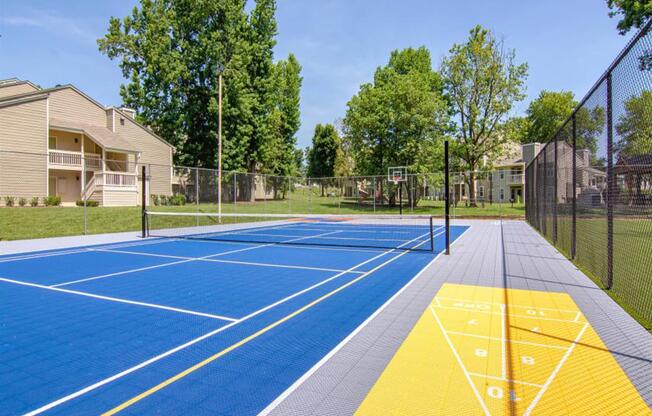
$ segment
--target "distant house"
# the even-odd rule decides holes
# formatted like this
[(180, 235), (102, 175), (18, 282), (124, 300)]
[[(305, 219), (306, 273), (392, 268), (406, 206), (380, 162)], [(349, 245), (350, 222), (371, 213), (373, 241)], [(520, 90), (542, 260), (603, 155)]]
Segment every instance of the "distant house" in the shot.
[(621, 204), (625, 204), (631, 206), (649, 206), (652, 202), (652, 153), (647, 154), (633, 155), (619, 155), (615, 167), (615, 173), (617, 176), (619, 194), (618, 199)]
[[(476, 201), (481, 202), (497, 202), (501, 203), (510, 201), (519, 202), (523, 201), (525, 181), (524, 172), (525, 166), (539, 153), (541, 143), (529, 143), (527, 144), (510, 146), (505, 150), (505, 154), (497, 158), (491, 165), (491, 169), (487, 171), (480, 171), (476, 173), (475, 187), (476, 193)], [(467, 201), (470, 197), (465, 173), (455, 173), (452, 180), (454, 197), (454, 201)], [(485, 160), (484, 165), (489, 167), (489, 161)]]
[(134, 111), (126, 108), (105, 107), (72, 85), (66, 85), (43, 89), (28, 81), (10, 79), (0, 81), (0, 196), (28, 197), (60, 196), (63, 204), (70, 205), (83, 198), (97, 200), (101, 206), (127, 206), (139, 204), (141, 189), (137, 166), (143, 164), (151, 165), (147, 193), (169, 195), (172, 191), (172, 167), (173, 146), (134, 120)]

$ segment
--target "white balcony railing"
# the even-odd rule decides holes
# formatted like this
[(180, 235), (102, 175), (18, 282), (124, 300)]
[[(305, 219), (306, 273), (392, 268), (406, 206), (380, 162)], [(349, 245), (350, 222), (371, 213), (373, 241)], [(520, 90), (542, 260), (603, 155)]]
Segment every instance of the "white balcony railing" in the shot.
[(86, 168), (90, 170), (98, 170), (102, 169), (102, 160), (101, 155), (95, 154), (86, 154), (85, 157)]
[(95, 185), (98, 186), (125, 187), (136, 187), (136, 173), (124, 173), (106, 172), (104, 173), (97, 173), (95, 176)]
[(49, 164), (54, 165), (69, 167), (82, 167), (82, 154), (79, 152), (75, 152), (59, 150), (49, 150)]
[(509, 183), (512, 184), (520, 184), (524, 183), (524, 179), (523, 174), (513, 174), (509, 175)]
[(86, 169), (91, 170), (98, 170), (102, 169), (102, 160), (101, 155), (97, 154), (87, 153), (83, 155), (81, 152), (58, 150), (49, 150), (49, 164), (57, 167), (82, 168), (82, 160), (85, 160)]

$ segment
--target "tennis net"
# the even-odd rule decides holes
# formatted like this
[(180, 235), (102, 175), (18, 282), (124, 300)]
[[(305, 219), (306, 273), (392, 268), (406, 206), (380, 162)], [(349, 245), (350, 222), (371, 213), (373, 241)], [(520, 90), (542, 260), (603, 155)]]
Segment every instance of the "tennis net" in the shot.
[(157, 237), (250, 243), (260, 243), (375, 248), (430, 251), (435, 251), (435, 238), (445, 233), (445, 225), (433, 224), (433, 217), (425, 215), (355, 215), (275, 214), (229, 213), (225, 214), (186, 212), (173, 212), (145, 211), (145, 217), (143, 235), (150, 237)]

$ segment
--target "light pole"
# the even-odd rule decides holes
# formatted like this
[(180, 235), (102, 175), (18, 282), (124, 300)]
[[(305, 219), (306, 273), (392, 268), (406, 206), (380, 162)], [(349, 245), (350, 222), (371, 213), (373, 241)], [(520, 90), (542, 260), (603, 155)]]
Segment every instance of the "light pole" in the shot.
[(218, 76), (218, 219), (221, 224), (221, 215), (222, 211), (221, 208), (222, 190), (222, 94), (223, 74), (224, 68), (222, 64), (218, 64), (217, 68)]

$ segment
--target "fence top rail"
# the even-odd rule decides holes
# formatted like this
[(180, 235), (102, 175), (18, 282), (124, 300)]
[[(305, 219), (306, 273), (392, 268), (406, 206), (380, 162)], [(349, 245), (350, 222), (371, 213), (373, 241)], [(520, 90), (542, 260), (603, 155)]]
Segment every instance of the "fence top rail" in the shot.
[[(652, 17), (628, 42), (623, 49), (609, 66), (598, 79), (591, 88), (584, 96), (580, 102), (576, 105), (571, 114), (564, 122), (559, 129), (556, 130), (554, 134), (547, 138), (544, 142), (546, 145), (552, 141), (567, 125), (571, 121), (592, 95), (608, 77), (633, 48), (639, 40), (649, 32), (652, 25)], [(530, 163), (525, 167), (529, 167), (543, 150), (543, 147)]]

